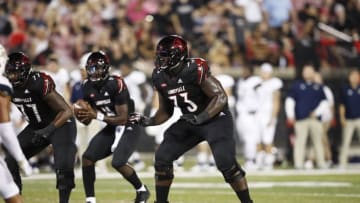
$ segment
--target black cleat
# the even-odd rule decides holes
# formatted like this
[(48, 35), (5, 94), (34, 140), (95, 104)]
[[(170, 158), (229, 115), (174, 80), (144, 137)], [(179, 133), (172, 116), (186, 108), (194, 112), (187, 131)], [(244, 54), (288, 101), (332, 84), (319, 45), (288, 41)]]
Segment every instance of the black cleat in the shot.
[(136, 198), (134, 203), (146, 203), (149, 197), (150, 197), (150, 193), (146, 185), (145, 184), (146, 191), (137, 191), (136, 194)]

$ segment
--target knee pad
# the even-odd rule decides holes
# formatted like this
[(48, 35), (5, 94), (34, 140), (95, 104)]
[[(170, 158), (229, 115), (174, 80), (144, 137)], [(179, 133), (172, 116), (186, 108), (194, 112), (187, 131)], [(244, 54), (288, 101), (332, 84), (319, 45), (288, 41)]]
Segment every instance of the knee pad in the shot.
[(169, 164), (163, 164), (155, 163), (155, 176), (156, 180), (162, 181), (163, 180), (170, 180), (174, 178), (173, 170), (173, 166), (172, 164), (168, 165)]
[(113, 159), (111, 163), (111, 164), (113, 168), (117, 169), (127, 164), (127, 161), (117, 160)]
[(75, 187), (74, 176), (74, 174), (73, 170), (69, 170), (57, 169), (56, 172), (57, 183), (56, 184), (56, 188), (60, 190), (69, 189), (71, 189)]
[(225, 180), (227, 183), (231, 183), (234, 182), (234, 181), (242, 178), (245, 177), (245, 171), (242, 170), (240, 166), (237, 163), (228, 169), (226, 169), (221, 171), (223, 175)]

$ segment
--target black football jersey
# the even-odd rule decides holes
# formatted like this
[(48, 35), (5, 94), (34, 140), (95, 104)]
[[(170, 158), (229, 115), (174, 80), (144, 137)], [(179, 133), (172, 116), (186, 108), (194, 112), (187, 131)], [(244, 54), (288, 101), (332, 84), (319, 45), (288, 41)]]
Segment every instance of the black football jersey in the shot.
[(107, 116), (116, 116), (115, 105), (119, 105), (128, 104), (128, 112), (130, 113), (134, 112), (134, 101), (130, 98), (128, 90), (123, 78), (116, 76), (109, 76), (108, 78), (100, 88), (93, 86), (89, 80), (85, 80), (83, 84), (84, 98), (85, 101), (89, 102), (90, 105)]
[(211, 75), (209, 67), (204, 59), (198, 58), (189, 58), (183, 65), (183, 69), (177, 76), (173, 77), (170, 76), (163, 71), (156, 69), (154, 69), (152, 76), (152, 80), (153, 84), (157, 90), (166, 100), (167, 104), (172, 106), (176, 106), (180, 108), (183, 114), (192, 113), (197, 115), (205, 109), (208, 105), (211, 99), (203, 92), (200, 86), (204, 79)]
[(27, 83), (26, 87), (18, 87), (14, 89), (12, 96), (12, 101), (16, 106), (22, 113), (25, 118), (29, 123), (31, 125), (37, 128), (41, 128), (46, 126), (52, 122), (55, 118), (57, 114), (44, 100), (44, 97), (51, 93), (55, 88), (55, 84), (52, 78), (48, 75), (42, 72), (34, 71), (30, 73)]

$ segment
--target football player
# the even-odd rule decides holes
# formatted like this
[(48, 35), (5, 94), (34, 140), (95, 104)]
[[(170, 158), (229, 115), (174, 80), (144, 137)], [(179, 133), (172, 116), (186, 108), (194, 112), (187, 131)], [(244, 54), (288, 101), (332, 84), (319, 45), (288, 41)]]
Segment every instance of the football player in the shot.
[(142, 203), (146, 202), (150, 195), (148, 190), (138, 177), (137, 174), (131, 166), (127, 164), (129, 157), (133, 153), (141, 134), (140, 127), (136, 125), (128, 124), (128, 114), (134, 112), (134, 103), (130, 96), (126, 85), (122, 77), (109, 75), (110, 68), (109, 57), (103, 52), (100, 51), (91, 53), (87, 60), (86, 67), (88, 79), (83, 82), (84, 100), (88, 102), (88, 108), (79, 109), (76, 115), (79, 121), (85, 124), (89, 124), (93, 118), (107, 123), (107, 126), (104, 128), (93, 137), (82, 158), (83, 181), (86, 197), (86, 203), (96, 203), (94, 184), (95, 180), (95, 171), (94, 164), (98, 161), (113, 154), (112, 165), (127, 181), (129, 181), (136, 190), (136, 194), (135, 203)]
[[(76, 148), (75, 142), (76, 134), (76, 127), (71, 108), (55, 90), (55, 85), (51, 77), (42, 72), (34, 71), (33, 72), (29, 57), (20, 52), (9, 54), (5, 69), (5, 75), (13, 86), (14, 90), (12, 96), (12, 101), (22, 113), (29, 124), (19, 133), (18, 138), (21, 147), (27, 159), (35, 155), (51, 144), (54, 152), (54, 160), (57, 184), (56, 182), (56, 187), (59, 191), (59, 203), (68, 203), (71, 191), (75, 187), (74, 178), (74, 167)], [(13, 157), (7, 156), (7, 163), (15, 181), (21, 192), (22, 186), (17, 163)]]
[(159, 42), (156, 49), (155, 67), (152, 77), (152, 82), (159, 94), (159, 108), (153, 117), (149, 118), (137, 113), (130, 116), (130, 122), (137, 123), (144, 126), (149, 126), (158, 125), (169, 119), (173, 113), (175, 105), (180, 108), (183, 114), (179, 120), (169, 127), (165, 134), (164, 139), (155, 154), (155, 174), (156, 196), (156, 203), (163, 203), (168, 202), (168, 195), (171, 184), (174, 177), (173, 170), (173, 161), (205, 139), (209, 144), (213, 153), (218, 168), (222, 173), (226, 182), (230, 184), (233, 189), (242, 203), (252, 203), (250, 196), (244, 170), (237, 164), (235, 149), (235, 142), (233, 136), (233, 125), (232, 116), (229, 110), (228, 106), (226, 93), (220, 83), (212, 76), (206, 61), (200, 58), (188, 58), (188, 53), (187, 42), (179, 36), (173, 35), (162, 38)]
[(3, 73), (7, 57), (6, 51), (2, 45), (0, 45), (0, 110), (1, 108), (0, 115), (0, 177), (2, 181), (0, 181), (0, 196), (4, 199), (6, 203), (21, 203), (22, 199), (19, 193), (19, 190), (12, 177), (10, 173), (4, 160), (5, 156), (2, 150), (2, 144), (15, 159), (18, 163), (25, 175), (31, 175), (32, 169), (21, 149), (11, 122), (10, 119), (10, 108), (12, 88), (10, 83), (8, 81), (3, 75)]

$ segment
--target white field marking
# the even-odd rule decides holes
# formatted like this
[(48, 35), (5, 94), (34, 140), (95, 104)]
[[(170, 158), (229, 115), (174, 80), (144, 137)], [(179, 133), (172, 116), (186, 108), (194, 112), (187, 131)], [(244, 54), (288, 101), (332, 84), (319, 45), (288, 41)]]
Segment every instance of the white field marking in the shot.
[[(360, 169), (349, 169), (345, 170), (335, 169), (321, 170), (317, 169), (313, 170), (305, 170), (285, 169), (287, 170), (281, 169), (277, 169), (270, 171), (247, 171), (247, 175), (254, 176), (287, 176), (294, 175), (298, 176), (319, 175), (360, 175)], [(176, 170), (174, 174), (176, 178), (191, 178), (214, 177), (222, 177), (221, 173), (217, 171), (213, 172), (204, 172), (198, 173), (190, 172), (184, 171), (186, 172), (176, 172)], [(29, 177), (25, 177), (24, 180), (29, 179), (55, 179), (55, 173), (47, 173), (45, 174), (36, 174)], [(119, 173), (112, 172), (108, 173), (102, 173), (97, 174), (97, 178), (102, 179), (113, 179), (118, 177), (121, 178), (121, 176)], [(138, 172), (138, 176), (144, 178), (153, 178), (155, 173), (146, 171), (144, 172)], [(81, 179), (81, 172), (75, 174), (76, 179)]]
[[(345, 182), (322, 182), (304, 181), (300, 181), (278, 182), (274, 182), (270, 181), (268, 182), (253, 182), (249, 183), (249, 188), (262, 188), (283, 187), (351, 187), (352, 185), (351, 183)], [(206, 188), (210, 189), (215, 188), (230, 188), (229, 184), (223, 183), (205, 183), (207, 182), (201, 183), (196, 182), (194, 183), (189, 183), (184, 182), (186, 183), (174, 183), (172, 187), (179, 188)]]
[(282, 193), (277, 192), (273, 195), (282, 196), (290, 196), (288, 195), (294, 196), (298, 196), (302, 197), (306, 196), (315, 197), (322, 196), (329, 197), (333, 197), (350, 198), (360, 198), (360, 194), (356, 193), (291, 193)]

